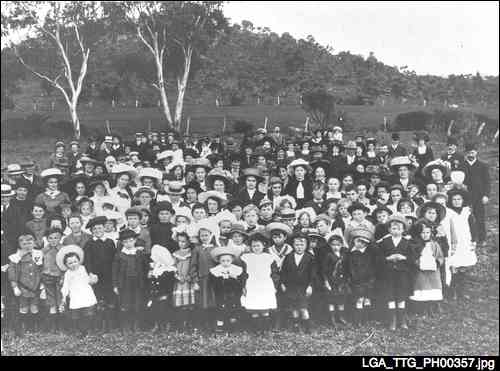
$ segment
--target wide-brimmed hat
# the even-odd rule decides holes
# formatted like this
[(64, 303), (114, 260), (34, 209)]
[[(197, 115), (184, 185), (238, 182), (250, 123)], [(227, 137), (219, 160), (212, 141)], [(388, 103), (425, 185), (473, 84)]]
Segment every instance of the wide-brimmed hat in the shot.
[(300, 209), (295, 211), (295, 212), (297, 219), (302, 215), (305, 213), (308, 214), (312, 225), (313, 222), (314, 224), (317, 215), (315, 211), (312, 207), (305, 207), (307, 208)]
[(130, 178), (134, 179), (138, 174), (137, 170), (133, 167), (127, 164), (122, 163), (118, 163), (112, 167), (111, 172), (113, 174), (129, 174)]
[(422, 170), (422, 174), (426, 177), (430, 178), (431, 174), (434, 169), (439, 169), (443, 175), (443, 178), (448, 176), (450, 171), (449, 163), (440, 159), (438, 159), (428, 163), (424, 166)]
[(446, 208), (442, 205), (436, 202), (428, 201), (418, 207), (415, 213), (419, 219), (424, 217), (426, 211), (431, 208), (435, 209), (437, 212), (437, 218), (436, 222), (438, 223), (442, 221), (445, 218), (446, 214)]
[(281, 232), (287, 236), (287, 237), (291, 235), (293, 232), (292, 230), (287, 224), (279, 222), (273, 222), (271, 223), (270, 223), (265, 227), (267, 232), (268, 232), (271, 236), (274, 231), (278, 231)]
[(6, 169), (8, 175), (11, 176), (21, 175), (25, 173), (25, 171), (20, 164), (9, 164)]
[(373, 241), (374, 236), (373, 232), (365, 228), (354, 228), (350, 233), (350, 240), (349, 242), (351, 245), (355, 238), (361, 239), (367, 243), (369, 243)]
[(284, 208), (286, 209), (281, 209), (278, 214), (279, 219), (282, 220), (289, 220), (296, 219), (296, 213), (294, 209), (288, 208)]
[(185, 192), (182, 182), (178, 181), (172, 181), (168, 183), (168, 187), (166, 191), (165, 192), (169, 195), (183, 195)]
[(121, 231), (120, 230), (118, 240), (121, 241), (123, 241), (130, 238), (137, 238), (138, 236), (138, 234), (132, 230), (130, 229), (125, 229)]
[(177, 218), (182, 217), (186, 218), (189, 222), (189, 224), (192, 220), (192, 213), (190, 208), (188, 207), (178, 207), (180, 208), (176, 208), (175, 213), (173, 217), (175, 225), (177, 222)]
[(258, 168), (247, 168), (245, 169), (244, 169), (241, 176), (240, 177), (240, 182), (242, 183), (249, 177), (255, 177), (257, 181), (258, 182), (263, 180), (264, 179), (261, 174)]
[(204, 203), (210, 198), (214, 198), (218, 200), (220, 205), (225, 205), (227, 202), (227, 197), (225, 193), (220, 192), (212, 190), (210, 191), (203, 192), (198, 195), (198, 200), (200, 203)]
[(274, 176), (269, 179), (269, 185), (278, 184), (278, 183), (282, 185), (283, 185), (283, 181), (278, 177)]
[(83, 263), (84, 257), (84, 252), (82, 248), (77, 245), (65, 245), (67, 246), (62, 246), (58, 251), (56, 255), (56, 263), (58, 267), (61, 271), (65, 271), (68, 269), (64, 263), (64, 259), (66, 255), (70, 253), (74, 253), (79, 257), (80, 263), (81, 264)]
[(452, 197), (455, 195), (461, 195), (463, 199), (463, 204), (467, 206), (470, 202), (470, 192), (464, 187), (455, 187), (453, 188), (447, 192), (448, 200), (448, 204), (451, 205)]
[(159, 215), (157, 214), (162, 211), (167, 211), (171, 213), (172, 215), (175, 212), (172, 205), (169, 201), (161, 201), (157, 203), (156, 203), (154, 207), (153, 206), (153, 211), (155, 215)]
[(294, 169), (299, 166), (304, 168), (306, 171), (310, 171), (311, 169), (309, 162), (301, 158), (300, 158), (293, 160), (288, 166), (289, 168)]
[(266, 196), (259, 202), (258, 209), (259, 207), (259, 209), (266, 205), (273, 205), (273, 201), (271, 200)]
[(96, 160), (90, 157), (86, 156), (82, 156), (78, 161), (83, 165), (86, 163), (90, 163), (96, 165), (100, 164), (99, 161)]
[(243, 235), (247, 238), (249, 234), (246, 230), (243, 224), (239, 223), (233, 223), (231, 227), (231, 229), (229, 233), (231, 235), (234, 233), (238, 233)]
[(90, 230), (96, 225), (106, 225), (104, 224), (108, 221), (107, 217), (102, 215), (103, 216), (98, 216), (93, 218), (89, 220), (85, 227), (86, 229)]
[(322, 167), (326, 171), (329, 167), (330, 166), (330, 162), (328, 160), (324, 159), (319, 159), (321, 160), (312, 161), (310, 164), (311, 169), (312, 167), (313, 172), (317, 169), (315, 168)]
[(64, 176), (60, 169), (56, 168), (50, 168), (44, 170), (40, 173), (40, 177), (44, 180), (46, 180), (50, 178), (55, 178), (60, 179)]
[(393, 213), (393, 214), (389, 216), (387, 224), (390, 225), (390, 223), (394, 222), (398, 222), (402, 224), (403, 224), (405, 231), (408, 227), (408, 223), (405, 217), (405, 216), (400, 213)]
[(173, 151), (169, 150), (164, 150), (166, 151), (161, 152), (156, 155), (158, 161), (161, 161), (168, 158), (173, 158), (175, 155)]
[(225, 255), (230, 255), (234, 257), (238, 257), (240, 255), (240, 251), (236, 248), (233, 246), (227, 245), (229, 246), (222, 246), (216, 247), (210, 251), (211, 258), (217, 261), (220, 256)]
[(12, 197), (16, 195), (16, 193), (9, 184), (1, 184), (1, 196), (4, 197)]
[(161, 182), (163, 178), (163, 174), (160, 170), (149, 167), (145, 167), (140, 170), (139, 175), (138, 175), (140, 179), (146, 177), (154, 179), (158, 181), (159, 182)]
[(218, 224), (223, 221), (227, 221), (231, 222), (231, 225), (237, 222), (236, 216), (228, 210), (224, 210), (218, 213), (214, 216), (213, 217), (215, 220), (217, 224)]
[(130, 215), (135, 215), (139, 217), (140, 218), (142, 218), (142, 212), (140, 208), (136, 207), (131, 207), (125, 211), (125, 217), (128, 217)]
[(254, 231), (249, 234), (247, 243), (250, 245), (252, 241), (260, 241), (265, 245), (267, 245), (269, 242), (269, 238), (266, 232), (265, 233), (265, 229), (261, 229)]
[(412, 163), (412, 162), (408, 156), (399, 156), (392, 158), (390, 162), (390, 167), (394, 173), (395, 172), (402, 166), (405, 166), (412, 169), (416, 166)]
[(175, 263), (174, 259), (169, 251), (166, 247), (156, 244), (152, 246), (151, 251), (151, 260), (156, 263), (160, 263), (162, 265), (166, 267), (170, 267), (174, 265)]
[(221, 169), (217, 168), (215, 168), (210, 171), (207, 175), (206, 179), (206, 183), (209, 188), (213, 188), (213, 184), (216, 179), (220, 180), (224, 182), (226, 190), (231, 184), (231, 179), (229, 179), (225, 171)]
[(191, 163), (186, 165), (186, 169), (193, 169), (193, 170), (200, 167), (204, 168), (207, 172), (209, 172), (211, 168), (211, 165), (210, 160), (209, 160), (205, 158), (195, 158)]
[(343, 245), (344, 241), (344, 240), (343, 236), (335, 232), (331, 232), (324, 236), (325, 240), (329, 243), (330, 241), (334, 239), (340, 241)]

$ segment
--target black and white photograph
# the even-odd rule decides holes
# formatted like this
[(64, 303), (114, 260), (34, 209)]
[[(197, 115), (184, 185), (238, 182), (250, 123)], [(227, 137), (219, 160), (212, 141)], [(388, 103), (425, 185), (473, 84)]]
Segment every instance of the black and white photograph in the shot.
[[(477, 370), (495, 370), (499, 352), (499, 1), (1, 1), (1, 356), (352, 356), (354, 367), (473, 367)], [(408, 364), (384, 363), (393, 356), (413, 357)]]

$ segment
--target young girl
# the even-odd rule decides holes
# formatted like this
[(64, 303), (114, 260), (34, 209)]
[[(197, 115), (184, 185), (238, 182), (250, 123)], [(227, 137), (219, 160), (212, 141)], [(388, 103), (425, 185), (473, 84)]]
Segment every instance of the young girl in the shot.
[(243, 209), (243, 220), (245, 224), (246, 228), (246, 231), (249, 233), (256, 230), (260, 227), (261, 227), (258, 223), (259, 217), (258, 215), (259, 211), (258, 207), (252, 204), (248, 204), (250, 205), (246, 205)]
[(348, 224), (351, 221), (352, 217), (348, 210), (348, 209), (351, 205), (350, 201), (344, 198), (343, 198), (337, 202), (337, 212), (342, 221), (344, 225), (344, 226)]
[(175, 260), (167, 248), (159, 245), (154, 245), (151, 250), (151, 258), (150, 269), (148, 274), (150, 293), (150, 300), (147, 305), (149, 308), (151, 305), (154, 318), (155, 328), (160, 331), (165, 329), (172, 310), (174, 285), (176, 280), (176, 271)]
[(215, 298), (213, 288), (208, 284), (209, 270), (216, 265), (210, 254), (215, 247), (213, 238), (216, 226), (207, 221), (198, 223), (198, 235), (199, 243), (192, 251), (192, 257), (191, 261), (190, 274), (194, 289), (196, 293), (196, 304), (198, 308), (198, 315), (199, 325), (210, 328), (212, 327), (214, 318)]
[(56, 262), (60, 270), (64, 272), (63, 280), (61, 289), (62, 299), (61, 309), (65, 310), (65, 304), (69, 297), (69, 304), (67, 307), (70, 311), (70, 316), (73, 322), (73, 328), (78, 327), (80, 339), (87, 336), (95, 311), (97, 300), (95, 295), (91, 286), (96, 283), (96, 278), (91, 278), (82, 264), (84, 256), (83, 251), (79, 246), (73, 245), (62, 246), (57, 253), (56, 258)]
[(261, 232), (255, 232), (249, 236), (250, 252), (242, 256), (241, 259), (246, 265), (248, 276), (242, 300), (242, 305), (249, 313), (253, 322), (254, 328), (257, 332), (262, 333), (268, 328), (268, 321), (271, 311), (277, 309), (276, 296), (276, 287), (278, 280), (278, 266), (274, 258), (271, 254), (264, 252), (268, 242), (266, 237)]
[(476, 221), (468, 204), (470, 199), (469, 194), (465, 189), (453, 189), (448, 192), (450, 213), (451, 229), (451, 248), (449, 254), (448, 262), (452, 273), (450, 286), (452, 298), (461, 300), (465, 297), (464, 292), (464, 286), (467, 272), (477, 263), (477, 256), (475, 251), (478, 235)]
[(344, 316), (345, 305), (347, 297), (350, 293), (350, 289), (348, 283), (344, 265), (345, 253), (343, 246), (344, 244), (342, 236), (333, 233), (327, 237), (328, 248), (324, 257), (321, 261), (320, 274), (325, 288), (324, 295), (324, 301), (328, 306), (328, 310), (330, 314), (330, 322), (334, 327), (337, 323), (346, 324)]
[(175, 237), (177, 241), (178, 249), (172, 255), (175, 261), (176, 272), (175, 275), (176, 280), (173, 291), (173, 305), (176, 310), (177, 325), (181, 330), (185, 330), (191, 321), (192, 317), (191, 313), (192, 313), (195, 303), (195, 292), (193, 283), (189, 272), (192, 255), (192, 245), (190, 244), (189, 237), (186, 232), (179, 232)]
[(372, 244), (373, 238), (373, 232), (363, 228), (353, 229), (350, 235), (350, 239), (348, 242), (350, 248), (345, 257), (345, 270), (355, 304), (355, 310), (353, 314), (353, 322), (358, 325), (368, 320), (370, 316), (370, 311), (372, 307), (372, 302), (376, 278), (376, 268), (375, 251)]
[(412, 286), (411, 274), (414, 260), (414, 253), (409, 240), (403, 237), (405, 231), (407, 226), (406, 219), (402, 216), (398, 214), (393, 214), (389, 219), (389, 235), (383, 239), (378, 245), (377, 254), (377, 268), (380, 274), (379, 287), (380, 291), (383, 295), (389, 311), (390, 319), (389, 330), (395, 331), (399, 320), (401, 328), (408, 329), (406, 314), (406, 301), (411, 294)]
[[(88, 198), (82, 198), (78, 203), (78, 211), (81, 217), (83, 226), (86, 226), (89, 222), (95, 215), (93, 205), (93, 201)], [(84, 227), (84, 232), (88, 233), (92, 233), (91, 232), (87, 227)]]
[(413, 247), (416, 259), (417, 270), (413, 287), (413, 293), (409, 300), (424, 304), (426, 312), (430, 315), (439, 311), (439, 302), (443, 300), (442, 286), (439, 267), (444, 264), (444, 257), (441, 249), (438, 243), (432, 238), (432, 229), (428, 222), (423, 220), (416, 223), (412, 228), (413, 240)]
[(32, 213), (33, 219), (32, 219), (26, 223), (26, 228), (32, 233), (35, 238), (36, 247), (34, 248), (41, 249), (43, 246), (43, 238), (47, 229), (47, 221), (45, 216), (46, 212), (46, 207), (42, 204), (37, 204), (35, 203), (32, 208)]
[(280, 277), (280, 289), (283, 293), (287, 307), (291, 312), (294, 323), (294, 329), (299, 329), (299, 318), (301, 318), (303, 323), (305, 332), (309, 333), (311, 329), (309, 310), (309, 299), (312, 294), (312, 285), (315, 279), (315, 266), (314, 258), (306, 252), (308, 245), (308, 239), (306, 235), (299, 233), (295, 233), (291, 238), (291, 240), (294, 252), (287, 255), (284, 260), (281, 268)]
[(248, 237), (248, 233), (246, 231), (244, 226), (240, 223), (233, 223), (230, 230), (229, 235), (229, 240), (228, 245), (238, 250), (240, 256), (245, 253), (250, 251), (249, 247), (246, 241)]
[(112, 265), (112, 279), (113, 291), (118, 298), (120, 314), (120, 325), (122, 332), (126, 332), (130, 328), (134, 333), (144, 310), (145, 292), (147, 287), (148, 259), (142, 249), (136, 246), (137, 235), (133, 230), (125, 229), (119, 233), (119, 239), (122, 245), (122, 250), (116, 253)]
[(234, 259), (238, 256), (238, 251), (229, 247), (221, 247), (214, 248), (211, 252), (212, 258), (219, 264), (209, 270), (209, 284), (214, 290), (216, 306), (216, 333), (221, 333), (225, 328), (230, 331), (235, 324), (241, 307), (241, 299), (246, 280), (248, 276), (240, 266), (233, 264)]
[(55, 228), (51, 228), (46, 232), (47, 244), (42, 250), (44, 256), (43, 260), (42, 279), (43, 286), (46, 299), (46, 304), (49, 310), (49, 314), (47, 318), (47, 330), (54, 332), (59, 328), (58, 313), (60, 310), (62, 302), (61, 291), (61, 277), (63, 272), (61, 271), (56, 263), (56, 257), (57, 253), (62, 246), (61, 244), (62, 230)]

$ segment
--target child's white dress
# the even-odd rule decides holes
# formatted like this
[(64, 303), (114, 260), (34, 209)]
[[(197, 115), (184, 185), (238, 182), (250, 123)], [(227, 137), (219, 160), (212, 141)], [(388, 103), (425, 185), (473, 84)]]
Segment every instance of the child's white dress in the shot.
[(451, 223), (451, 245), (448, 262), (451, 267), (467, 267), (474, 266), (477, 262), (477, 256), (472, 245), (472, 238), (469, 223), (469, 216), (471, 215), (471, 211), (469, 207), (464, 207), (459, 215), (455, 210), (448, 209)]
[(82, 265), (74, 271), (70, 270), (67, 270), (64, 275), (64, 282), (61, 291), (64, 299), (69, 296), (70, 301), (69, 305), (69, 309), (77, 309), (90, 307), (97, 304), (97, 300), (93, 290), (89, 282), (90, 278), (84, 266)]
[(257, 254), (251, 253), (241, 255), (241, 260), (246, 262), (248, 278), (246, 282), (246, 296), (242, 296), (241, 303), (246, 310), (255, 311), (277, 309), (276, 294), (276, 290), (273, 281), (271, 277), (272, 271), (271, 267), (275, 260), (271, 254), (265, 253)]

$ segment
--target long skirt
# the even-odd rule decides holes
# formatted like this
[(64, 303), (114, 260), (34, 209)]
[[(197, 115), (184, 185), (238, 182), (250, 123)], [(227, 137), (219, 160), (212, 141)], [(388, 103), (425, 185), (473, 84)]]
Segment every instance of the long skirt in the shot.
[(200, 288), (196, 293), (196, 299), (195, 297), (196, 304), (199, 308), (203, 309), (216, 308), (215, 295), (213, 289), (209, 283), (209, 276), (200, 278), (198, 284)]
[(418, 271), (416, 275), (414, 284), (413, 293), (410, 297), (410, 300), (417, 301), (439, 301), (443, 300), (442, 287), (441, 276), (439, 269), (435, 271)]

